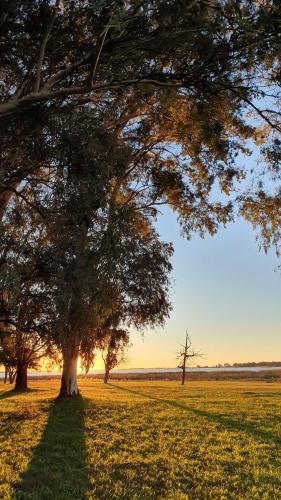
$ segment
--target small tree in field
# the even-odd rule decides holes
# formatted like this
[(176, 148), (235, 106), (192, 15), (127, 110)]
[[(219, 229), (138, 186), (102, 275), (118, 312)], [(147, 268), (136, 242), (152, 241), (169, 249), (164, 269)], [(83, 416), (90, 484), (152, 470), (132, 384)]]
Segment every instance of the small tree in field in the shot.
[(182, 384), (183, 386), (185, 382), (186, 372), (186, 366), (189, 359), (194, 358), (202, 357), (202, 355), (203, 355), (201, 351), (196, 351), (193, 349), (191, 339), (187, 331), (186, 332), (185, 345), (181, 345), (181, 349), (180, 350), (177, 354), (177, 358), (179, 362), (178, 368), (182, 368)]
[(126, 330), (112, 328), (107, 330), (108, 331), (102, 339), (101, 346), (102, 356), (104, 363), (105, 370), (104, 383), (108, 382), (110, 371), (121, 363), (125, 360), (126, 351), (130, 345), (129, 342), (129, 334)]
[(5, 372), (4, 377), (4, 381), (5, 385), (9, 381), (10, 384), (14, 384), (13, 383), (15, 379), (16, 374), (16, 370), (13, 366), (7, 365), (4, 366)]
[[(6, 269), (3, 265), (3, 273), (0, 272), (0, 362), (5, 368), (5, 383), (9, 377), (9, 383), (15, 382), (15, 390), (26, 390), (28, 387), (28, 382), (27, 375), (28, 369), (38, 369), (40, 365), (40, 360), (45, 357), (54, 357), (57, 353), (54, 347), (50, 340), (51, 322), (51, 305), (47, 303), (48, 297), (43, 296), (39, 286), (39, 281), (34, 279), (27, 271), (27, 265), (13, 269), (14, 277), (7, 261), (6, 263)], [(16, 271), (18, 271), (18, 282), (14, 279), (16, 275)]]
[(5, 384), (9, 382), (11, 384), (14, 382), (16, 374), (16, 365), (17, 367), (16, 359), (16, 355), (14, 345), (9, 335), (3, 335), (2, 336), (0, 332), (0, 365), (2, 364), (4, 368), (4, 382)]

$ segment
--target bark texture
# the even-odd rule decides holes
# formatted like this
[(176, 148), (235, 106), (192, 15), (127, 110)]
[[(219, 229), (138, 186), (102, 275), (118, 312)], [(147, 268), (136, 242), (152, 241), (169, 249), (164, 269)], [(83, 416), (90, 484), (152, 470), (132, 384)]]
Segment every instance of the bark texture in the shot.
[(27, 382), (27, 364), (26, 364), (19, 362), (17, 368), (16, 376), (15, 389), (18, 390), (27, 390), (28, 387)]
[(109, 377), (109, 370), (106, 370), (105, 373), (104, 379), (104, 383), (108, 383)]
[(182, 385), (184, 385), (185, 381), (186, 374), (185, 365), (182, 370)]
[(78, 395), (79, 393), (77, 381), (77, 369), (78, 365), (79, 349), (77, 345), (71, 343), (63, 348), (63, 366), (60, 392), (59, 397), (70, 397)]
[(12, 384), (13, 384), (14, 381), (16, 376), (16, 371), (15, 371), (12, 369), (10, 369), (9, 374), (9, 383)]

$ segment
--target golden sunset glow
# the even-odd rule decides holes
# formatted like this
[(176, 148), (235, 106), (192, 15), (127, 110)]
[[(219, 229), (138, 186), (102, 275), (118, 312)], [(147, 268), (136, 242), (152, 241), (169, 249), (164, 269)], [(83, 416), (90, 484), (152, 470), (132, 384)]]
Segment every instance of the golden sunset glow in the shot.
[(0, 4), (0, 497), (6, 500), (188, 500), (281, 500), (280, 412), (281, 403), (281, 0), (38, 0), (29, 1), (3, 0)]

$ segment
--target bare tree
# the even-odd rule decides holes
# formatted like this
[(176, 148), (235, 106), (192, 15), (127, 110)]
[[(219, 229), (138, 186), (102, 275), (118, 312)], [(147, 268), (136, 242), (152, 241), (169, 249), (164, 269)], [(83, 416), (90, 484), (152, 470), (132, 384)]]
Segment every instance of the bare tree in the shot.
[(193, 349), (191, 339), (187, 331), (186, 332), (185, 345), (180, 345), (181, 349), (178, 351), (177, 355), (177, 359), (179, 362), (178, 368), (182, 368), (182, 384), (183, 386), (185, 382), (186, 372), (186, 367), (187, 363), (190, 358), (196, 358), (201, 357), (204, 355), (203, 354), (200, 350), (196, 351)]

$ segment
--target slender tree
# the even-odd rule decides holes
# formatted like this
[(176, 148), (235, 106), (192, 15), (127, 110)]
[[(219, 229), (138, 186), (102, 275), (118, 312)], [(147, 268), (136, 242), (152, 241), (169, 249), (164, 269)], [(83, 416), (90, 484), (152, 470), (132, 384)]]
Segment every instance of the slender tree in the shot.
[(125, 361), (126, 350), (128, 349), (130, 341), (129, 333), (125, 330), (112, 328), (107, 331), (103, 333), (99, 347), (101, 350), (104, 363), (105, 372), (104, 379), (104, 383), (107, 383), (109, 379), (110, 371)]
[(179, 362), (178, 369), (179, 367), (182, 371), (182, 382), (181, 380), (182, 385), (184, 385), (186, 377), (186, 368), (187, 364), (190, 359), (195, 358), (202, 357), (202, 354), (203, 355), (201, 351), (196, 351), (193, 349), (191, 340), (189, 335), (187, 331), (186, 330), (185, 344), (181, 345), (181, 349), (179, 350), (177, 354), (177, 358)]

